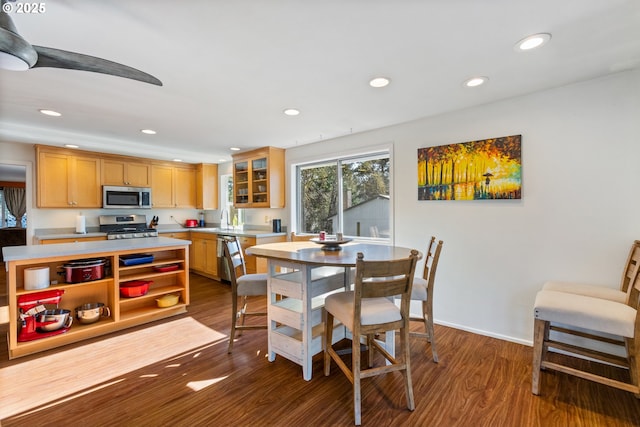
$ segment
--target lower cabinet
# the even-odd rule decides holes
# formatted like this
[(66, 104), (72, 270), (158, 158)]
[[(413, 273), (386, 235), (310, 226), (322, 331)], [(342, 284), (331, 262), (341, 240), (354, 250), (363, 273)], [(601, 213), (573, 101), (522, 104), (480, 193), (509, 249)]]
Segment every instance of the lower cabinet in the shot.
[[(43, 257), (6, 261), (9, 296), (9, 312), (8, 347), (10, 359), (46, 350), (185, 312), (189, 303), (188, 248), (186, 244), (148, 248), (143, 249), (144, 255), (153, 255), (152, 260), (137, 265), (126, 265), (122, 261), (141, 250), (124, 250)], [(76, 319), (64, 330), (42, 333), (36, 330), (35, 318), (22, 320), (20, 314), (51, 300), (39, 301), (46, 294), (58, 294), (57, 308), (70, 310), (70, 316), (75, 316), (75, 308), (88, 303), (102, 303), (110, 309), (110, 313), (93, 323), (81, 323)], [(102, 279), (77, 283), (65, 283), (66, 275), (58, 275), (58, 267), (73, 260), (100, 258), (106, 261)], [(50, 286), (44, 289), (32, 290), (28, 283), (25, 290), (26, 269), (48, 270)], [(145, 294), (128, 298), (120, 295), (120, 286), (136, 281), (147, 282), (148, 288)], [(164, 306), (155, 300), (170, 294), (179, 298), (175, 305)], [(55, 306), (45, 305), (49, 310)]]
[(267, 273), (267, 260), (264, 258), (259, 258), (252, 255), (246, 255), (246, 249), (252, 246), (269, 243), (282, 242), (287, 241), (286, 236), (262, 237), (253, 237), (239, 236), (238, 239), (240, 242), (244, 257), (246, 270), (248, 274), (259, 273)]
[[(191, 252), (190, 265), (192, 270), (197, 273), (218, 280), (220, 279), (220, 275), (218, 263), (218, 258), (223, 256), (223, 248), (218, 246), (218, 235), (212, 233), (191, 231)], [(267, 273), (267, 263), (266, 259), (246, 254), (246, 249), (252, 246), (259, 244), (281, 242), (286, 241), (286, 235), (281, 236), (265, 237), (243, 236), (237, 236), (241, 246), (245, 260), (246, 272), (250, 274), (255, 273)]]
[(209, 233), (200, 233), (192, 231), (191, 234), (191, 269), (195, 272), (210, 278), (219, 279), (218, 270), (217, 235)]

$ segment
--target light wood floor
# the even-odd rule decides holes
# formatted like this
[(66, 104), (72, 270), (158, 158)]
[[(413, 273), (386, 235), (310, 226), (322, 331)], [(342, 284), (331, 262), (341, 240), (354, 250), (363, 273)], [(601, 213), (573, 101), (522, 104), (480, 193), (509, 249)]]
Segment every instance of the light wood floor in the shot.
[[(152, 365), (123, 377), (121, 381), (52, 407), (2, 420), (1, 426), (48, 425), (71, 426), (353, 426), (351, 384), (334, 365), (330, 377), (323, 377), (321, 355), (316, 356), (312, 381), (303, 381), (300, 367), (281, 357), (271, 364), (266, 359), (267, 342), (265, 330), (245, 331), (237, 341), (232, 356), (226, 353), (226, 342), (201, 349), (197, 357), (190, 356)], [(557, 373), (543, 373), (542, 396), (534, 396), (530, 393), (532, 348), (436, 325), (439, 342), (440, 363), (433, 363), (426, 343), (416, 338), (411, 343), (413, 378), (416, 407), (414, 412), (407, 411), (402, 381), (398, 373), (363, 380), (363, 426), (545, 426), (640, 426), (640, 401), (628, 393)], [(230, 330), (229, 286), (191, 274), (192, 301), (188, 314), (200, 322), (225, 334)], [(5, 340), (0, 341), (0, 366), (21, 363), (25, 358), (8, 361)], [(205, 385), (198, 391), (187, 387), (187, 383)]]

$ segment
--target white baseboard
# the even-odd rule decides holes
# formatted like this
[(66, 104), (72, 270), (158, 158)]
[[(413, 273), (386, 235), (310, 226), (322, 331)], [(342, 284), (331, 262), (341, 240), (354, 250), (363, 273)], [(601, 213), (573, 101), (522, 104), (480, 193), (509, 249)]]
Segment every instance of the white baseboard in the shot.
[(524, 340), (522, 339), (495, 333), (469, 327), (462, 325), (447, 322), (437, 321), (435, 318), (433, 323), (477, 334), (494, 338), (516, 343), (532, 347), (534, 342), (531, 340)]

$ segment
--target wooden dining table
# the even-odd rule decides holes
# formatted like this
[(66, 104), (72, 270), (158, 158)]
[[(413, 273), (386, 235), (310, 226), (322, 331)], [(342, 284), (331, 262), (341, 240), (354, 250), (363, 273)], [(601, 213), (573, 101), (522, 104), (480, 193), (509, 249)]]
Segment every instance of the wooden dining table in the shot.
[[(344, 291), (353, 281), (353, 274), (358, 252), (363, 252), (365, 260), (393, 260), (409, 257), (412, 248), (352, 241), (338, 246), (340, 250), (326, 250), (322, 244), (311, 241), (298, 241), (262, 244), (246, 248), (247, 254), (268, 259), (268, 360), (272, 362), (280, 355), (302, 366), (304, 380), (312, 380), (312, 357), (323, 350), (324, 325), (322, 311), (325, 297), (331, 293)], [(334, 343), (346, 337), (348, 333), (342, 325), (337, 325), (333, 335)], [(395, 342), (393, 334), (386, 334), (386, 348), (393, 354)]]

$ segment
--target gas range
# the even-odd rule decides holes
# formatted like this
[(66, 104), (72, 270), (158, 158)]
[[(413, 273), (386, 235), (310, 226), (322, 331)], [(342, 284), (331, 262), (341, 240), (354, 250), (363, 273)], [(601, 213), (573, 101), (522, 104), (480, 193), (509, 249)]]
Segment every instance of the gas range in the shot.
[(99, 219), (100, 223), (100, 231), (107, 233), (107, 240), (140, 238), (153, 237), (157, 237), (158, 233), (156, 229), (148, 228), (145, 215), (101, 215)]

